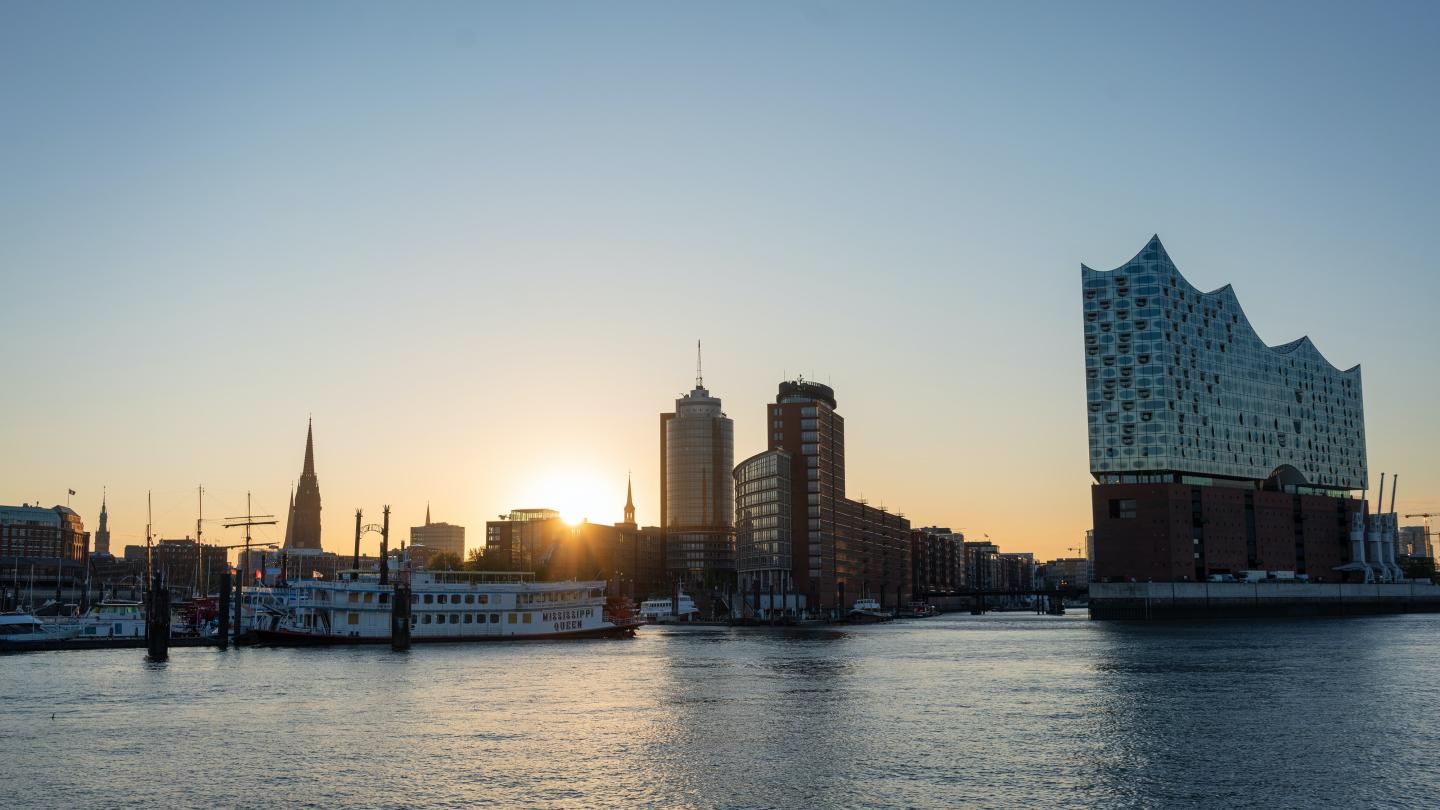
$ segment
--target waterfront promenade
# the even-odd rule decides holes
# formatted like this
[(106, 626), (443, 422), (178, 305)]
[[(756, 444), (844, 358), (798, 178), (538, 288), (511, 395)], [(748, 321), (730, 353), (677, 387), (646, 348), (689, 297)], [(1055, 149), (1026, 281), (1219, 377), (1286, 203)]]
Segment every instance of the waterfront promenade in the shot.
[(1092, 622), (1080, 611), (1061, 618), (1027, 614), (955, 615), (883, 626), (756, 630), (651, 626), (631, 641), (418, 647), (405, 654), (378, 648), (174, 650), (168, 663), (150, 664), (135, 650), (33, 654), (3, 658), (8, 687), (0, 697), (9, 752), (0, 765), (10, 807), (240, 806), (439, 807), (460, 805), (586, 807), (602, 803), (630, 807), (1289, 807), (1346, 806), (1428, 807), (1440, 788), (1432, 757), (1440, 741), (1433, 722), (1440, 700), (1432, 665), (1440, 658), (1440, 618), (1424, 615), (1189, 624)]

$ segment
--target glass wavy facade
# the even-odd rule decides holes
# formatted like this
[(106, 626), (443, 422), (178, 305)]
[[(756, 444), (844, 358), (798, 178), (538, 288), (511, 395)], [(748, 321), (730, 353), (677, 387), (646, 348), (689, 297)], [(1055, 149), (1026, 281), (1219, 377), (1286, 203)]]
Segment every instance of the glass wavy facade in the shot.
[(1156, 236), (1129, 262), (1106, 273), (1082, 265), (1082, 279), (1089, 448), (1092, 474), (1102, 483), (1172, 481), (1176, 475), (1255, 481), (1277, 476), (1283, 484), (1330, 490), (1353, 490), (1367, 488), (1360, 366), (1343, 371), (1330, 364), (1307, 337), (1277, 346), (1267, 346), (1254, 331), (1229, 284), (1206, 294), (1184, 280)]

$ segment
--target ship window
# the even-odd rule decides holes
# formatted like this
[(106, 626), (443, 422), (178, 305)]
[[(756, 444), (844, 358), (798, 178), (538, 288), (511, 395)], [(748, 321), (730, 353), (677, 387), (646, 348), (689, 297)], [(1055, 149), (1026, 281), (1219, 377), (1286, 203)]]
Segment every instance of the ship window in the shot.
[(441, 594), (436, 597), (437, 603), (441, 604), (445, 604), (447, 601), (447, 597), (445, 594)]
[(513, 624), (517, 622), (517, 613), (508, 613), (508, 623)]
[(411, 599), (411, 604), (417, 604), (420, 598), (418, 594), (412, 594)]
[(474, 614), (464, 614), (464, 623), (468, 624), (473, 623), (474, 619)]
[(366, 603), (372, 603), (374, 600), (374, 594), (370, 592), (365, 592), (363, 601)]
[(488, 604), (488, 595), (484, 594), (480, 594), (482, 595), (478, 595), (478, 604)]
[(423, 600), (425, 604), (432, 604), (434, 600), (433, 594), (424, 594)]
[(532, 620), (532, 614), (526, 612), (523, 616), (523, 624), (530, 624)]
[(349, 602), (353, 603), (358, 602), (359, 598), (359, 592), (350, 592), (349, 595)]
[(465, 604), (474, 604), (474, 594), (465, 594)]
[(379, 604), (385, 604), (389, 602), (389, 594), (385, 593), (381, 593), (379, 596)]
[(430, 614), (426, 613), (422, 615), (422, 624), (429, 624), (432, 622), (432, 618)]
[(347, 623), (351, 625), (355, 625), (359, 623), (359, 613), (355, 612), (349, 612), (348, 614)]
[(460, 623), (460, 614), (450, 614), (449, 623), (454, 624)]
[(500, 613), (491, 613), (489, 618), (490, 623), (500, 623)]

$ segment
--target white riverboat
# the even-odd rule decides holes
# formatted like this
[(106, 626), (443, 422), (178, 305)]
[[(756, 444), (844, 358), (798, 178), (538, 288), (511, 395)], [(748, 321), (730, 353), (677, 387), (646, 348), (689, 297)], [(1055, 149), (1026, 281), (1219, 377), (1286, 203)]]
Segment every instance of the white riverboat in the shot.
[(118, 600), (106, 600), (92, 606), (89, 611), (72, 618), (63, 620), (63, 625), (73, 629), (75, 638), (143, 638), (146, 631), (145, 609), (143, 603)]
[[(604, 581), (535, 582), (529, 573), (499, 572), (422, 571), (398, 573), (411, 579), (410, 629), (412, 642), (451, 642), (631, 636), (639, 621), (608, 605)], [(394, 581), (382, 585), (376, 573), (349, 571), (337, 580), (299, 580), (290, 582), (290, 607), (274, 625), (255, 629), (261, 643), (304, 644), (389, 643), (391, 636)]]
[(699, 618), (700, 613), (692, 598), (681, 590), (676, 598), (666, 598), (650, 599), (643, 602), (638, 611), (639, 616), (643, 621), (651, 623), (665, 623), (688, 622)]

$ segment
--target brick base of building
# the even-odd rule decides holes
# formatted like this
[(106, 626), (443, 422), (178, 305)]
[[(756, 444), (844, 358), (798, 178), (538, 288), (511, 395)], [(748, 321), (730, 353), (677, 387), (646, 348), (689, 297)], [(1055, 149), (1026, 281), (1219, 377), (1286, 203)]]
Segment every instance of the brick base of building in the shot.
[(1200, 582), (1214, 575), (1235, 574), (1246, 570), (1284, 571), (1307, 576), (1311, 582), (1347, 581), (1335, 568), (1349, 561), (1349, 527), (1352, 513), (1365, 511), (1364, 500), (1226, 486), (1198, 486), (1174, 483), (1140, 484), (1104, 484), (1092, 486), (1092, 506), (1095, 535), (1095, 580), (1103, 582)]

